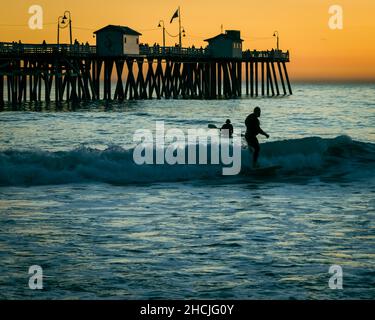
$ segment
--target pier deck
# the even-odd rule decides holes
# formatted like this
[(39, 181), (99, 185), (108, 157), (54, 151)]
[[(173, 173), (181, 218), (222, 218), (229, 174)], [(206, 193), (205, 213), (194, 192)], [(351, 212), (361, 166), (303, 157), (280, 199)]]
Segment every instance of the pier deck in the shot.
[[(286, 63), (290, 62), (289, 53), (276, 50), (265, 51), (249, 50), (243, 52), (241, 58), (212, 58), (208, 49), (198, 48), (187, 48), (140, 45), (140, 55), (101, 56), (96, 53), (96, 46), (84, 45), (28, 44), (0, 42), (0, 105), (4, 105), (5, 101), (15, 104), (27, 101), (81, 101), (102, 99), (112, 100), (164, 98), (209, 99), (242, 97), (243, 82), (247, 96), (274, 96), (292, 94)], [(114, 83), (115, 90), (111, 91)]]

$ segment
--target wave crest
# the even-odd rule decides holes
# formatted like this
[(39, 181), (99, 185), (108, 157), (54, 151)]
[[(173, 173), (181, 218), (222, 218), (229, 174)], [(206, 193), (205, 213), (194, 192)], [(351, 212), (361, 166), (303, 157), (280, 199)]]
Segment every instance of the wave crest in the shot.
[[(172, 182), (206, 179), (222, 179), (222, 165), (136, 165), (133, 160), (133, 149), (127, 150), (117, 146), (113, 146), (103, 151), (85, 147), (80, 147), (70, 151), (51, 152), (38, 150), (8, 150), (0, 152), (0, 185), (4, 186), (65, 184), (72, 183), (99, 182), (120, 185), (143, 183)], [(261, 165), (281, 165), (283, 169), (279, 171), (278, 177), (283, 179), (298, 176), (344, 177), (352, 179), (374, 177), (375, 144), (353, 141), (349, 136), (340, 136), (333, 139), (327, 139), (316, 137), (269, 142), (261, 145)], [(242, 149), (241, 157), (243, 172), (249, 168), (250, 154), (247, 149)]]

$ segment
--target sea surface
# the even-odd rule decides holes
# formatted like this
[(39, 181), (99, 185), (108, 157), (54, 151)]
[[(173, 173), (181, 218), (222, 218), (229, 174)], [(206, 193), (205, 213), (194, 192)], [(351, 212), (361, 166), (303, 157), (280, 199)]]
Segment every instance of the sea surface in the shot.
[[(7, 106), (0, 114), (0, 299), (334, 299), (375, 299), (375, 84), (294, 84), (294, 95), (289, 97), (224, 100), (155, 100), (104, 103), (98, 102), (77, 105), (34, 103), (17, 107)], [(155, 121), (165, 121), (165, 129), (207, 129), (209, 124), (221, 125), (229, 117), (235, 128), (244, 130), (244, 120), (256, 105), (262, 108), (261, 125), (270, 135), (270, 139), (261, 138), (261, 166), (282, 165), (282, 169), (268, 176), (243, 174), (249, 170), (250, 154), (242, 140), (242, 172), (235, 176), (223, 176), (219, 165), (135, 165), (133, 158), (133, 135), (137, 129), (155, 130)], [(28, 268), (37, 264), (43, 268), (43, 290), (30, 290)], [(334, 265), (341, 266), (343, 289), (331, 289), (329, 268)]]

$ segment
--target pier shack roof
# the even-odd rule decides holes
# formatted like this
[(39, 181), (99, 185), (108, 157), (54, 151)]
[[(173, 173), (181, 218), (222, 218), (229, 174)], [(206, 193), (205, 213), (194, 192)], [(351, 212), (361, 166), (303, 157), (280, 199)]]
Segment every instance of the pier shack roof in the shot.
[(94, 32), (94, 34), (96, 34), (103, 31), (117, 31), (127, 35), (131, 35), (138, 36), (142, 35), (142, 34), (126, 26), (114, 25), (108, 25)]
[(222, 33), (214, 37), (207, 39), (203, 40), (210, 43), (211, 42), (217, 40), (227, 40), (238, 41), (243, 42), (244, 40), (240, 38), (240, 31), (232, 30), (227, 30), (226, 33)]

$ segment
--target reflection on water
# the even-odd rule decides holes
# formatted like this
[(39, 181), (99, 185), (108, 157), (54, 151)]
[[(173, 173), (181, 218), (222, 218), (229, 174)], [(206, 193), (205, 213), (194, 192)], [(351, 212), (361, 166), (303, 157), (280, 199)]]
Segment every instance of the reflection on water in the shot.
[[(261, 185), (256, 188), (247, 188), (247, 184), (232, 186), (219, 185), (208, 187), (186, 184), (164, 184), (146, 187), (111, 187), (107, 185), (83, 185), (77, 186), (37, 187), (27, 190), (17, 188), (1, 189), (1, 224), (3, 231), (0, 237), (2, 297), (8, 298), (261, 298), (303, 299), (308, 298), (374, 298), (374, 212), (366, 209), (372, 197), (365, 189), (355, 193), (355, 188), (326, 185), (310, 186)], [(44, 292), (33, 292), (25, 287), (28, 266), (34, 264), (42, 265), (46, 275)], [(338, 292), (328, 288), (328, 267), (335, 263), (344, 268), (344, 290)], [(18, 205), (20, 198), (25, 199)]]

